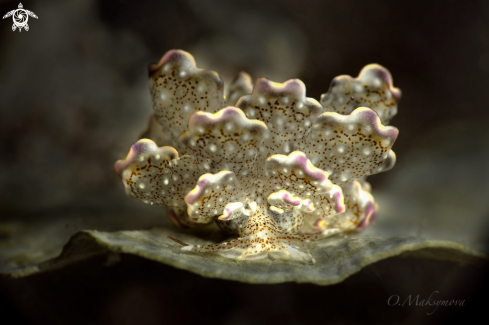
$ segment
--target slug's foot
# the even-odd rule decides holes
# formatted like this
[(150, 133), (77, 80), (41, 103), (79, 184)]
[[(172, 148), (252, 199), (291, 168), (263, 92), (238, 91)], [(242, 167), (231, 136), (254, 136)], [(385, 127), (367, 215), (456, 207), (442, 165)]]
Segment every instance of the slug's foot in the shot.
[(180, 249), (185, 252), (210, 253), (217, 254), (224, 257), (237, 260), (256, 260), (268, 257), (275, 259), (293, 260), (305, 263), (314, 263), (315, 261), (307, 247), (307, 243), (331, 236), (340, 232), (340, 229), (329, 229), (319, 233), (304, 235), (291, 235), (278, 233), (274, 231), (263, 231), (256, 234), (254, 233), (247, 236), (237, 238), (217, 244), (205, 245), (186, 245)]
[(182, 247), (181, 250), (187, 252), (212, 253), (228, 258), (238, 260), (255, 260), (270, 257), (274, 259), (283, 259), (296, 260), (304, 262), (314, 262), (314, 260), (304, 245), (305, 241), (296, 240), (291, 238), (296, 236), (285, 236), (292, 237), (288, 240), (273, 239), (275, 240), (261, 238), (257, 235), (248, 235), (250, 236), (241, 237), (217, 244), (205, 245), (190, 245)]

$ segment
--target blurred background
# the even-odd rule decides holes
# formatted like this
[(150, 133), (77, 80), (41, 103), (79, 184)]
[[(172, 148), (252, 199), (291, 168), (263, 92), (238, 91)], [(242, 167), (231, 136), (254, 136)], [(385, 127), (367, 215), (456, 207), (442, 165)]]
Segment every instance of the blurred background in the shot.
[[(394, 148), (398, 158), (397, 166), (388, 173), (369, 178), (386, 213), (400, 214), (402, 226), (392, 231), (398, 235), (414, 235), (456, 240), (484, 250), (488, 241), (489, 199), (489, 135), (489, 1), (426, 1), (353, 0), (333, 1), (218, 1), (44, 0), (23, 2), (24, 8), (34, 12), (39, 18), (29, 18), (30, 31), (12, 32), (12, 18), (0, 20), (0, 242), (2, 269), (20, 267), (56, 256), (70, 236), (80, 229), (118, 230), (152, 228), (161, 222), (163, 212), (130, 201), (124, 194), (119, 178), (113, 170), (113, 163), (126, 155), (130, 147), (146, 129), (152, 113), (147, 83), (147, 64), (157, 61), (169, 49), (183, 49), (193, 54), (199, 67), (217, 71), (227, 83), (242, 69), (254, 78), (265, 77), (278, 82), (297, 77), (306, 83), (308, 97), (319, 99), (335, 76), (345, 74), (356, 76), (364, 65), (377, 62), (391, 70), (395, 85), (404, 91), (398, 114), (391, 123), (401, 131)], [(188, 312), (177, 301), (192, 309), (197, 295), (216, 302), (232, 290), (239, 301), (253, 299), (255, 288), (271, 299), (283, 297), (269, 309), (234, 303), (220, 321), (231, 324), (264, 323), (274, 318), (250, 316), (254, 309), (280, 314), (280, 303), (294, 311), (294, 301), (305, 309), (307, 304), (295, 298), (308, 293), (333, 305), (321, 318), (327, 320), (329, 315), (339, 323), (357, 323), (362, 321), (361, 313), (350, 315), (345, 308), (352, 294), (358, 296), (350, 309), (359, 309), (372, 320), (435, 322), (406, 309), (383, 318), (375, 310), (386, 310), (385, 296), (370, 300), (369, 292), (383, 285), (386, 293), (393, 294), (400, 282), (411, 279), (418, 290), (433, 291), (432, 278), (406, 274), (404, 278), (371, 281), (369, 273), (354, 282), (328, 288), (291, 284), (279, 286), (253, 286), (203, 278), (133, 257), (126, 257), (110, 273), (98, 264), (85, 264), (62, 275), (52, 289), (45, 283), (59, 278), (53, 275), (37, 276), (28, 281), (5, 284), (5, 306), (9, 306), (11, 314), (28, 323), (130, 324), (129, 312), (153, 315), (139, 318), (140, 324), (158, 324)], [(286, 324), (312, 323), (316, 318), (303, 319), (298, 311), (279, 319)], [(205, 303), (196, 309), (212, 319), (222, 306)], [(164, 273), (178, 283), (196, 283), (196, 287), (165, 287)], [(0, 4), (0, 15), (17, 8), (18, 1), (2, 0)], [(84, 301), (97, 293), (103, 301), (82, 307)], [(468, 308), (448, 311), (438, 321), (443, 321)], [(456, 284), (464, 276), (458, 276), (450, 291), (457, 287), (472, 288), (469, 284)], [(48, 291), (52, 292), (40, 310), (31, 306), (40, 304)], [(167, 295), (150, 290), (156, 281)], [(85, 289), (110, 282), (111, 288)], [(437, 272), (442, 273), (454, 266), (443, 264)], [(62, 307), (71, 312), (59, 316), (57, 310)], [(133, 283), (126, 287), (116, 284), (114, 280)], [(41, 251), (36, 248), (43, 239), (46, 243)], [(390, 222), (376, 229), (391, 229)], [(424, 266), (419, 270), (434, 270), (433, 266)], [(465, 294), (478, 301), (475, 292)], [(147, 269), (148, 278), (137, 273)], [(69, 299), (78, 303), (66, 307)], [(92, 274), (87, 281), (83, 272)]]

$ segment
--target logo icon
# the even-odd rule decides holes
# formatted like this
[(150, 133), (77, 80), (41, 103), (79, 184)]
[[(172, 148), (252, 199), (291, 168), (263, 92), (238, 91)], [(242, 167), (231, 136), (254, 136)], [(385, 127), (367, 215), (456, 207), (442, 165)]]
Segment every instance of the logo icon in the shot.
[(27, 32), (29, 29), (29, 27), (27, 23), (28, 21), (28, 16), (30, 16), (37, 19), (39, 17), (31, 11), (23, 9), (23, 7), (22, 3), (19, 3), (18, 8), (9, 12), (3, 16), (3, 19), (7, 18), (11, 16), (13, 17), (13, 21), (12, 30), (15, 31), (18, 27), (18, 29), (20, 33), (23, 27)]

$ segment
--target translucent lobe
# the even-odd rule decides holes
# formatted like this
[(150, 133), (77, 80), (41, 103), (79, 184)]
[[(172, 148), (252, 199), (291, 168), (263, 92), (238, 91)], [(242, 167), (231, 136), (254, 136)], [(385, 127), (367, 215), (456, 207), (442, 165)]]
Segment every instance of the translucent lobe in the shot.
[(315, 167), (303, 152), (296, 151), (291, 153), (287, 156), (283, 155), (274, 155), (268, 158), (265, 164), (266, 174), (269, 180), (271, 190), (277, 190), (284, 189), (296, 196), (309, 200), (308, 206), (315, 207), (306, 212), (312, 212), (318, 210), (326, 216), (335, 213), (339, 213), (343, 212), (343, 199), (341, 189), (333, 184), (328, 178), (330, 173)]
[(295, 79), (289, 80), (282, 84), (273, 82), (267, 79), (261, 78), (256, 81), (253, 91), (250, 95), (241, 97), (236, 106), (242, 109), (248, 118), (258, 119), (267, 125), (269, 132), (260, 149), (260, 160), (263, 161), (272, 154), (288, 154), (296, 150), (300, 150), (304, 147), (303, 140), (310, 130), (314, 121), (323, 110), (320, 104), (314, 99), (305, 97), (305, 86), (302, 81)]
[(345, 212), (326, 218), (322, 218), (318, 219), (311, 216), (306, 216), (304, 231), (322, 231), (331, 228), (339, 228), (347, 231), (365, 227), (374, 221), (377, 212), (377, 208), (373, 196), (363, 188), (361, 183), (357, 181), (353, 181), (346, 184), (342, 185), (342, 189), (344, 197), (345, 207)]
[(182, 134), (180, 141), (186, 145), (191, 153), (195, 156), (197, 162), (206, 172), (215, 173), (221, 170), (230, 170), (234, 172), (239, 179), (252, 177), (256, 174), (257, 164), (256, 166), (257, 154), (267, 128), (263, 122), (256, 120), (249, 120), (240, 109), (233, 107), (227, 107), (213, 114), (204, 112), (196, 112), (191, 116), (189, 124), (189, 131)]
[[(327, 217), (344, 211), (343, 197), (340, 187), (332, 184), (328, 179), (329, 173), (314, 166), (304, 153), (296, 151), (291, 153), (287, 156), (283, 155), (274, 155), (268, 158), (265, 164), (266, 175), (269, 180), (268, 184), (275, 192), (269, 195), (268, 200), (270, 207), (271, 214), (282, 231), (299, 231), (302, 226), (304, 217), (303, 213), (315, 215), (316, 218), (323, 217)], [(299, 228), (286, 226), (294, 223), (302, 225)], [(287, 213), (294, 209), (301, 212)], [(293, 218), (293, 221), (288, 219)]]
[(235, 219), (239, 217), (245, 212), (244, 205), (242, 202), (232, 202), (227, 204), (224, 208), (223, 213), (218, 219), (223, 220), (231, 220)]
[(320, 169), (315, 167), (304, 153), (299, 151), (295, 151), (287, 155), (273, 155), (266, 160), (265, 165), (266, 175), (270, 180), (270, 182), (275, 189), (283, 188), (296, 194), (303, 197), (310, 196), (314, 193), (325, 193), (331, 190), (333, 184), (328, 179), (329, 173)]
[(330, 111), (345, 115), (349, 114), (358, 107), (368, 107), (377, 112), (383, 124), (387, 125), (390, 121), (397, 113), (397, 107), (401, 97), (401, 90), (393, 86), (393, 82), (390, 72), (385, 68), (377, 64), (369, 64), (363, 68), (357, 78), (353, 78), (347, 75), (338, 76), (333, 80), (327, 93), (323, 94), (320, 101), (326, 111)]
[(320, 218), (325, 219), (331, 216), (344, 212), (346, 208), (345, 206), (343, 194), (341, 187), (337, 185), (333, 185), (331, 190), (327, 193), (323, 194), (317, 194), (313, 195), (310, 199), (314, 206), (314, 210), (310, 213), (304, 216), (307, 218), (311, 217), (316, 219)]
[(269, 204), (269, 215), (275, 222), (279, 231), (286, 234), (295, 234), (301, 229), (304, 223), (304, 217), (301, 212), (308, 213), (314, 211), (314, 204), (308, 199), (302, 199), (285, 190), (280, 190), (280, 191), (270, 194), (267, 200)]
[(334, 183), (340, 185), (370, 175), (389, 170), (395, 163), (395, 155), (391, 148), (398, 135), (398, 129), (391, 126), (383, 126), (377, 114), (369, 108), (361, 107), (346, 116), (331, 112), (324, 113), (319, 116), (308, 138), (308, 144), (305, 152), (314, 165), (330, 173), (329, 179)]
[(134, 144), (125, 158), (117, 161), (114, 166), (116, 172), (121, 176), (121, 173), (134, 165), (140, 166), (145, 165), (147, 161), (145, 158), (151, 159), (151, 154), (154, 154), (155, 160), (158, 155), (158, 160), (165, 161), (169, 161), (179, 158), (178, 152), (174, 148), (170, 147), (165, 147), (159, 148), (152, 140), (146, 139), (141, 139)]
[[(187, 211), (192, 221), (200, 223), (207, 223), (213, 220), (216, 216), (223, 215), (229, 217), (234, 210), (243, 208), (245, 201), (245, 194), (242, 190), (240, 185), (233, 172), (229, 171), (222, 171), (215, 174), (204, 174), (198, 180), (197, 184), (185, 197), (185, 201), (188, 207)], [(243, 203), (231, 207), (228, 203), (240, 202)]]
[(351, 220), (353, 225), (360, 229), (364, 228), (369, 225), (375, 220), (377, 213), (377, 205), (372, 195), (369, 190), (369, 186), (365, 186), (366, 183), (362, 183), (358, 181), (354, 181), (343, 185), (342, 188), (344, 193), (345, 199), (346, 210), (344, 214), (337, 216), (341, 219), (346, 220), (346, 219)]
[(284, 211), (289, 211), (293, 209), (299, 209), (305, 212), (310, 212), (314, 211), (314, 205), (310, 200), (306, 199), (302, 199), (285, 190), (280, 190), (269, 195), (267, 200), (270, 205), (270, 210), (276, 213), (284, 213)]
[(171, 147), (158, 147), (152, 140), (146, 139), (141, 139), (132, 146), (128, 155), (124, 159), (120, 160), (115, 163), (115, 170), (121, 177), (127, 194), (143, 202), (164, 206), (176, 207), (185, 205), (183, 198), (188, 191), (193, 187), (198, 177), (199, 173), (195, 166), (193, 158), (187, 155), (179, 158), (177, 151)]
[(253, 87), (252, 80), (249, 74), (245, 72), (240, 72), (233, 80), (229, 86), (228, 91), (226, 97), (226, 104), (229, 106), (235, 106), (237, 102), (242, 96), (249, 95), (252, 91)]
[(214, 72), (197, 68), (194, 58), (189, 53), (179, 50), (171, 50), (165, 54), (158, 64), (152, 64), (149, 68), (149, 83), (153, 106), (156, 118), (164, 130), (169, 133), (172, 143), (169, 143), (173, 146), (180, 152), (186, 148), (176, 141), (182, 133), (188, 129), (187, 121), (192, 113), (199, 111), (215, 112), (225, 106), (223, 95), (223, 83), (219, 76)]

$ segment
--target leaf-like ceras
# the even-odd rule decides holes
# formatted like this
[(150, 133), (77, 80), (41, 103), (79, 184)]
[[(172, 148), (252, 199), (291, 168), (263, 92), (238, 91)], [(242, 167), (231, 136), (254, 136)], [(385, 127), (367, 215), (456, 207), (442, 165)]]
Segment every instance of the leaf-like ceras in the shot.
[(359, 107), (368, 107), (376, 112), (384, 125), (388, 125), (390, 121), (397, 113), (397, 107), (401, 97), (401, 90), (393, 86), (392, 77), (388, 70), (377, 64), (369, 64), (363, 68), (357, 78), (353, 78), (347, 75), (342, 75), (334, 78), (327, 93), (323, 94), (320, 101), (325, 110), (347, 115)]
[(344, 199), (344, 204), (345, 208), (343, 213), (337, 214), (327, 218), (321, 218), (320, 215), (305, 215), (304, 226), (299, 232), (304, 234), (318, 232), (333, 228), (343, 229), (347, 231), (364, 228), (374, 221), (377, 213), (377, 208), (373, 197), (368, 191), (364, 190), (361, 183), (357, 181), (352, 181), (341, 186)]
[(187, 146), (192, 155), (196, 158), (196, 162), (199, 167), (207, 173), (216, 173), (222, 170), (230, 170), (234, 172), (242, 182), (255, 176), (257, 167), (256, 162), (258, 152), (264, 137), (267, 133), (267, 128), (263, 122), (246, 118), (245, 114), (240, 109), (233, 107), (227, 107), (214, 114), (203, 112), (196, 112), (190, 117), (189, 124), (189, 131), (184, 132), (180, 137), (180, 141)]
[[(149, 129), (142, 137), (153, 139), (159, 146), (173, 146), (181, 155), (187, 152), (187, 147), (178, 141), (179, 136), (188, 129), (188, 120), (191, 114), (197, 111), (215, 112), (224, 107), (223, 88), (223, 82), (216, 72), (200, 69), (196, 67), (195, 61), (192, 55), (182, 50), (171, 50), (166, 53), (158, 63), (149, 65), (149, 86), (153, 104), (154, 114), (150, 122)], [(170, 217), (180, 226), (193, 226), (194, 224), (188, 222), (188, 217), (185, 209), (174, 207), (168, 209)]]
[(150, 65), (149, 70), (150, 77), (149, 82), (155, 116), (161, 127), (162, 132), (157, 133), (165, 137), (163, 145), (169, 145), (173, 147), (181, 154), (185, 153), (186, 148), (178, 140), (179, 136), (188, 129), (188, 121), (191, 114), (198, 111), (204, 111), (213, 113), (224, 107), (223, 82), (216, 72), (197, 68), (194, 58), (188, 53), (180, 50), (174, 50), (166, 53), (158, 64)]
[(327, 218), (332, 215), (344, 212), (345, 210), (342, 192), (340, 187), (331, 183), (329, 179), (329, 173), (314, 166), (304, 153), (297, 151), (291, 153), (287, 156), (283, 155), (274, 155), (268, 158), (265, 165), (265, 169), (266, 181), (263, 186), (265, 193), (271, 193), (268, 197), (268, 203), (270, 204), (269, 213), (275, 220), (282, 232), (294, 234), (298, 232), (304, 224), (304, 216), (308, 214), (316, 218)]
[(246, 194), (243, 190), (234, 173), (230, 171), (222, 171), (215, 174), (205, 174), (200, 177), (195, 187), (185, 197), (185, 201), (188, 206), (188, 213), (191, 219), (200, 223), (208, 223), (214, 220), (215, 217), (221, 214), (220, 219), (234, 219), (239, 216), (244, 210), (246, 202)]
[(115, 167), (116, 172), (121, 176), (127, 194), (141, 201), (162, 206), (173, 207), (178, 207), (185, 206), (184, 195), (194, 187), (197, 180), (201, 173), (196, 166), (192, 157), (187, 155), (180, 157), (175, 149), (171, 147), (158, 147), (152, 140), (146, 139), (141, 139), (132, 146), (128, 155), (123, 159), (116, 162)]
[(329, 172), (329, 178), (333, 183), (341, 186), (344, 194), (346, 213), (328, 219), (327, 222), (308, 216), (306, 220), (304, 231), (323, 230), (331, 226), (346, 229), (354, 229), (365, 220), (365, 225), (372, 221), (376, 213), (375, 203), (370, 193), (362, 188), (358, 180), (362, 180), (367, 176), (389, 170), (394, 166), (396, 158), (395, 154), (391, 149), (398, 135), (398, 129), (391, 126), (383, 126), (378, 115), (369, 108), (361, 107), (356, 109), (347, 116), (332, 112), (325, 112), (318, 117), (307, 139), (305, 152), (314, 165)]
[[(197, 112), (190, 117), (189, 130), (180, 137), (181, 142), (187, 145), (194, 156), (198, 165), (206, 174), (201, 176), (195, 189), (186, 196), (186, 201), (189, 206), (188, 210), (190, 217), (195, 218), (197, 222), (205, 223), (211, 221), (213, 217), (223, 213), (223, 209), (229, 203), (234, 203), (226, 209), (243, 210), (247, 204), (257, 199), (257, 154), (267, 128), (263, 122), (256, 120), (249, 120), (242, 111), (234, 107), (227, 107), (214, 114), (203, 112)], [(225, 192), (234, 186), (234, 193)], [(240, 188), (246, 188), (246, 192), (239, 192)], [(232, 185), (227, 179), (233, 178)], [(237, 201), (241, 204), (236, 206)]]
[(317, 117), (323, 110), (320, 104), (314, 99), (305, 97), (306, 90), (304, 83), (297, 79), (293, 79), (281, 84), (262, 78), (257, 80), (251, 94), (241, 98), (236, 105), (238, 108), (242, 109), (248, 118), (257, 119), (264, 122), (267, 126), (269, 131), (260, 149), (258, 161), (265, 161), (270, 155), (277, 154), (288, 154), (294, 151), (302, 151), (304, 148), (304, 139), (310, 131), (314, 122)]
[(332, 112), (325, 112), (318, 117), (311, 132), (307, 138), (306, 147), (304, 151), (314, 165), (330, 173), (329, 179), (334, 183), (340, 185), (352, 181), (360, 179), (365, 176), (371, 175), (388, 170), (394, 166), (396, 157), (391, 148), (398, 135), (398, 129), (391, 126), (383, 126), (377, 114), (369, 108), (360, 107), (348, 115), (343, 115)]

